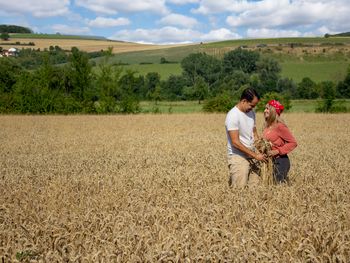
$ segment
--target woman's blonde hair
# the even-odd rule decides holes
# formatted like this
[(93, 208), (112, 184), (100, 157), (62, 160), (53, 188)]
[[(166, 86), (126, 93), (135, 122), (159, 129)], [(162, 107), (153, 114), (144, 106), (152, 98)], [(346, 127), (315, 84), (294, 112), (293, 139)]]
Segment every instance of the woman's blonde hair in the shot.
[(265, 128), (266, 128), (270, 126), (274, 123), (281, 123), (285, 124), (284, 120), (282, 119), (280, 115), (277, 114), (275, 107), (274, 107), (271, 105), (267, 104), (266, 106), (269, 110), (269, 116), (266, 120), (265, 118), (264, 127)]

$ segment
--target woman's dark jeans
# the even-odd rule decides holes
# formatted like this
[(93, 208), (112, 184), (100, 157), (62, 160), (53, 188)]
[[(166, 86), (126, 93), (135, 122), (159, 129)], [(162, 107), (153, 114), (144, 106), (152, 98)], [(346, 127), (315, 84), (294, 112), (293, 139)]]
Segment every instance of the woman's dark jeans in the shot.
[(290, 161), (287, 155), (282, 155), (277, 158), (274, 158), (273, 163), (274, 161), (274, 177), (277, 183), (287, 183), (288, 181), (288, 173), (290, 169)]

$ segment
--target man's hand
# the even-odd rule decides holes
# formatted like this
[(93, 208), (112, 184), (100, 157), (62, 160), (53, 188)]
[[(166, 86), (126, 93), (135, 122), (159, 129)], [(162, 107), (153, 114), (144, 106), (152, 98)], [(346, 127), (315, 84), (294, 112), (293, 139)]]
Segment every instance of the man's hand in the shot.
[(266, 159), (265, 155), (264, 155), (260, 153), (256, 153), (254, 158), (259, 161), (264, 161), (265, 163)]

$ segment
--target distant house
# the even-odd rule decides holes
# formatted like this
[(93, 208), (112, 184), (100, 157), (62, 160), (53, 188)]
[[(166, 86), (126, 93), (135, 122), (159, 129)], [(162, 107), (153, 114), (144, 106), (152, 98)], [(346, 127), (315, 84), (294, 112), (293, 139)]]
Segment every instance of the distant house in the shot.
[(2, 57), (6, 56), (7, 57), (14, 57), (18, 56), (19, 50), (16, 48), (11, 48), (8, 50), (3, 50), (1, 56)]

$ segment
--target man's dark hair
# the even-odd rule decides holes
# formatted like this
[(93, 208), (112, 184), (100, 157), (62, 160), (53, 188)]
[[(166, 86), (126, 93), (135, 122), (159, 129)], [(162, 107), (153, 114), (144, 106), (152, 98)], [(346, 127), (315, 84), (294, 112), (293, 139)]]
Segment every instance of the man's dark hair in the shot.
[(255, 96), (256, 97), (259, 99), (260, 99), (260, 97), (256, 90), (252, 88), (246, 88), (242, 93), (240, 99), (242, 101), (244, 99), (248, 101), (248, 102), (252, 102)]

